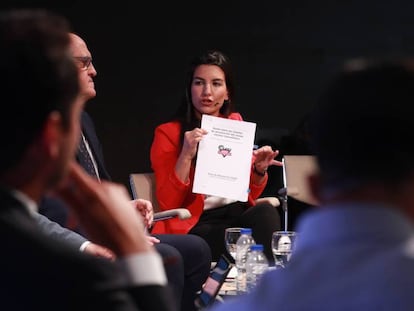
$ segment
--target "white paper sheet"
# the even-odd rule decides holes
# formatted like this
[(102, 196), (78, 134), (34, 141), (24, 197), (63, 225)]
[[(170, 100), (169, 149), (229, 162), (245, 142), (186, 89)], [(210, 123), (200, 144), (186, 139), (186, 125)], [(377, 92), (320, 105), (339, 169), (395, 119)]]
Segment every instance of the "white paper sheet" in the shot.
[(236, 200), (246, 202), (248, 197), (251, 163), (256, 127), (255, 123), (203, 115), (202, 118), (201, 127), (209, 132), (207, 133), (199, 143), (193, 187), (193, 192), (198, 193), (217, 196)]

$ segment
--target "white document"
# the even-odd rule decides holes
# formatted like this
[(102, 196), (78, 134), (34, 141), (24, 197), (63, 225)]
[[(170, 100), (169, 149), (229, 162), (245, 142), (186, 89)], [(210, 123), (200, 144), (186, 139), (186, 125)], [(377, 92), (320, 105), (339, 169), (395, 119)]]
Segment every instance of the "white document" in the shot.
[(193, 192), (198, 193), (217, 196), (236, 200), (246, 202), (248, 198), (251, 163), (256, 127), (256, 123), (203, 115), (200, 126), (208, 132), (199, 143), (193, 187)]

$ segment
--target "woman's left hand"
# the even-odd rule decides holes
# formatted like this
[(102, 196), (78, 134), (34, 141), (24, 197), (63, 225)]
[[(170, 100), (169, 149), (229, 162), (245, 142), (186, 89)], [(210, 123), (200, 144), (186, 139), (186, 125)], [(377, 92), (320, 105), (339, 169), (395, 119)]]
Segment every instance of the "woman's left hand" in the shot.
[(255, 157), (254, 165), (257, 172), (265, 174), (264, 173), (267, 171), (268, 167), (273, 165), (277, 166), (281, 166), (284, 164), (280, 161), (274, 159), (279, 154), (279, 150), (272, 151), (274, 150), (269, 146), (264, 146), (260, 148), (253, 151), (253, 154)]

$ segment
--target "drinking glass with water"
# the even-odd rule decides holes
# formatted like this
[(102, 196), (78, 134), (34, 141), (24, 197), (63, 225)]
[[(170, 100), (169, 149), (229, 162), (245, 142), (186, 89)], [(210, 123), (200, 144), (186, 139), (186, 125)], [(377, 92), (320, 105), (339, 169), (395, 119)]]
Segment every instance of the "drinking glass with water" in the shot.
[(293, 231), (275, 231), (272, 236), (272, 250), (275, 262), (275, 268), (284, 268), (290, 259), (291, 257), (292, 251), (295, 245), (295, 241), (297, 236), (297, 233)]
[(236, 245), (237, 241), (241, 234), (241, 229), (243, 228), (237, 227), (232, 227), (230, 228), (226, 228), (225, 231), (224, 240), (226, 248), (228, 252), (232, 257), (235, 261), (236, 259)]

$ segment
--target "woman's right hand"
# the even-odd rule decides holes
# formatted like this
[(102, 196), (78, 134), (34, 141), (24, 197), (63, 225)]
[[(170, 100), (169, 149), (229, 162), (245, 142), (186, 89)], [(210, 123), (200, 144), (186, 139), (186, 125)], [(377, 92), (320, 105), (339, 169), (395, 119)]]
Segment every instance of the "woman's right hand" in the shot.
[(197, 150), (197, 146), (207, 132), (206, 130), (199, 128), (195, 128), (191, 131), (187, 131), (184, 133), (183, 146), (175, 167), (175, 171), (178, 178), (185, 183), (189, 182), (189, 174), (193, 158), (195, 157)]
[(184, 156), (190, 160), (191, 160), (195, 157), (197, 150), (198, 143), (200, 142), (205, 134), (207, 134), (207, 131), (203, 129), (199, 128), (195, 128), (191, 131), (187, 131), (184, 133), (184, 137), (182, 150), (181, 155)]

